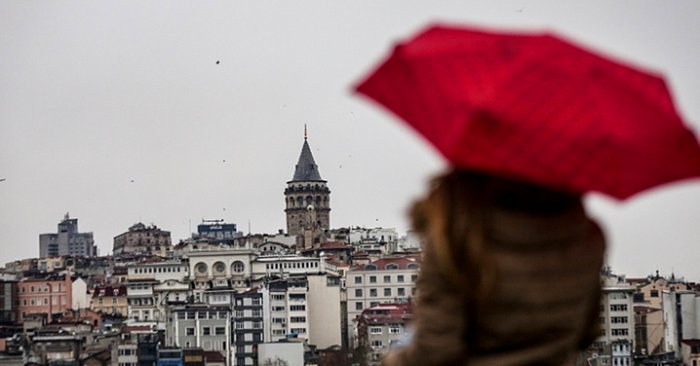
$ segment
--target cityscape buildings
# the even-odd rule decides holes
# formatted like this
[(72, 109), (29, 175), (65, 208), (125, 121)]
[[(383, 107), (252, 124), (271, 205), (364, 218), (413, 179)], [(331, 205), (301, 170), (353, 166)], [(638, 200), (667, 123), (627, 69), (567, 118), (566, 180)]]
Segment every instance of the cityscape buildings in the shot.
[[(219, 220), (203, 220), (196, 232), (173, 246), (169, 231), (138, 222), (114, 237), (113, 255), (98, 257), (91, 233), (78, 233), (77, 220), (66, 215), (56, 234), (40, 234), (40, 258), (21, 259), (7, 264), (0, 272), (0, 351), (32, 364), (187, 365), (247, 366), (285, 364), (292, 365), (378, 365), (383, 354), (409, 341), (421, 266), (420, 239), (412, 231), (402, 237), (394, 228), (330, 227), (330, 190), (320, 174), (306, 137), (294, 173), (284, 192), (287, 232), (256, 234), (238, 232), (237, 225)], [(657, 273), (644, 278), (626, 278), (607, 269), (601, 272), (602, 293), (598, 317), (601, 333), (592, 346), (580, 355), (579, 364), (607, 366), (649, 365), (695, 365), (700, 361), (700, 286), (672, 276), (665, 278)]]

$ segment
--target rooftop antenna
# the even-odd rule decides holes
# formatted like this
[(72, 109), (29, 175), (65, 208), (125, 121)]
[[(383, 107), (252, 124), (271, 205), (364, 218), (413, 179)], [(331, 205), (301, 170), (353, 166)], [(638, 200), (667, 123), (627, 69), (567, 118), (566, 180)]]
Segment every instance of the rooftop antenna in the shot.
[(250, 237), (251, 233), (251, 223), (249, 218), (248, 223), (248, 234)]
[(304, 140), (307, 141), (307, 124), (304, 124)]

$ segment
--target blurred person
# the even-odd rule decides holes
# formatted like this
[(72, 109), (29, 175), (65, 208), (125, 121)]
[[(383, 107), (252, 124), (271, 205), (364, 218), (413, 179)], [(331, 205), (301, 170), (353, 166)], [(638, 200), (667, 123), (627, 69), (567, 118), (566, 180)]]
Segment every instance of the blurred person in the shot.
[(427, 195), (414, 204), (411, 214), (413, 227), (425, 240), (421, 270), (419, 277), (414, 323), (415, 333), (410, 344), (387, 355), (382, 362), (384, 366), (416, 365), (573, 365), (577, 354), (588, 347), (599, 334), (600, 270), (603, 264), (605, 245), (601, 228), (585, 213), (581, 195), (570, 194), (528, 183), (469, 170), (454, 169), (434, 179)]

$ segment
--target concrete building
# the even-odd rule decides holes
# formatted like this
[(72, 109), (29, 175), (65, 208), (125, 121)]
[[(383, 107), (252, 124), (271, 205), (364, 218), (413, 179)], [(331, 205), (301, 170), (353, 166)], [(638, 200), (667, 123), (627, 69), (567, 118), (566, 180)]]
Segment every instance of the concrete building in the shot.
[(370, 365), (379, 365), (382, 356), (392, 348), (406, 342), (409, 336), (410, 331), (406, 328), (412, 317), (411, 304), (385, 304), (365, 309), (358, 317), (358, 343), (369, 350), (368, 359)]
[(45, 278), (25, 278), (18, 283), (18, 321), (23, 322), (25, 317), (30, 314), (56, 314), (65, 312), (66, 310), (75, 309), (75, 310), (89, 307), (89, 303), (87, 295), (87, 286), (84, 280), (78, 277), (72, 277), (68, 275), (62, 275)]
[(155, 325), (161, 329), (164, 325), (166, 308), (169, 301), (185, 301), (190, 294), (188, 285), (185, 281), (189, 274), (189, 268), (187, 264), (177, 260), (166, 260), (158, 261), (154, 260), (129, 266), (126, 285), (127, 289), (128, 313), (131, 323), (141, 323)]
[(307, 248), (315, 246), (323, 242), (326, 234), (330, 227), (330, 191), (327, 185), (327, 181), (322, 179), (307, 140), (306, 131), (301, 152), (292, 180), (287, 182), (287, 187), (284, 192), (285, 198), (285, 208), (287, 227), (287, 234), (302, 238), (296, 243), (302, 248)]
[(116, 256), (127, 254), (143, 254), (160, 253), (164, 247), (166, 248), (171, 246), (171, 235), (169, 231), (164, 231), (154, 225), (147, 226), (140, 222), (129, 227), (127, 231), (114, 237), (113, 246), (113, 254)]
[(230, 307), (201, 304), (173, 305), (169, 311), (166, 328), (166, 346), (171, 347), (190, 348), (194, 347), (201, 348), (205, 351), (219, 351), (227, 358), (227, 364), (230, 364), (232, 331), (231, 327), (232, 321)]
[(667, 352), (674, 352), (677, 358), (681, 358), (681, 349), (682, 341), (696, 339), (700, 339), (700, 296), (693, 291), (689, 290), (677, 290), (672, 288), (667, 291), (663, 291), (662, 296), (663, 319), (666, 326), (664, 336), (664, 350)]
[(342, 330), (341, 291), (339, 277), (325, 274), (309, 274), (269, 281), (261, 291), (263, 304), (264, 332), (264, 342), (275, 342), (287, 339), (290, 335), (299, 340), (307, 340), (309, 344), (315, 345), (319, 350), (342, 345)]
[(258, 281), (264, 278), (285, 278), (289, 276), (324, 273), (336, 276), (339, 275), (338, 267), (324, 258), (312, 257), (307, 257), (296, 255), (271, 255), (267, 256), (258, 256), (252, 263), (252, 272), (251, 274), (253, 281)]
[(420, 267), (417, 257), (413, 256), (403, 256), (399, 257), (388, 257), (366, 264), (353, 265), (347, 273), (346, 279), (347, 295), (347, 315), (349, 338), (354, 345), (352, 339), (356, 337), (357, 318), (365, 309), (388, 303), (408, 302), (411, 297), (415, 295), (416, 283)]
[(120, 315), (118, 316), (128, 317), (127, 287), (124, 285), (103, 285), (94, 288), (92, 296), (91, 307), (92, 310), (105, 314)]
[(231, 290), (244, 290), (251, 287), (251, 263), (257, 256), (257, 251), (248, 245), (244, 247), (206, 249), (189, 251), (184, 257), (187, 261), (190, 275), (189, 279), (192, 285), (194, 301), (199, 302), (205, 301), (205, 296), (214, 296), (213, 292), (224, 292), (216, 296), (225, 296), (228, 292), (229, 300)]
[(98, 255), (97, 247), (94, 243), (93, 232), (83, 233), (78, 232), (78, 218), (70, 219), (68, 212), (62, 221), (58, 224), (58, 233), (53, 233), (41, 234), (39, 238), (40, 246), (40, 258), (55, 256), (64, 256), (68, 255), (75, 256), (83, 256), (90, 257)]
[(233, 314), (233, 346), (232, 351), (234, 354), (235, 365), (239, 366), (252, 366), (258, 364), (257, 346), (263, 342), (264, 337), (263, 320), (263, 294), (256, 289), (252, 289), (247, 291), (235, 293), (234, 297)]
[(381, 254), (391, 254), (398, 250), (399, 237), (395, 228), (351, 228), (349, 234), (349, 242), (359, 251), (369, 251), (377, 249), (381, 250)]
[(193, 238), (199, 240), (204, 240), (210, 243), (219, 244), (217, 243), (231, 244), (234, 240), (243, 236), (243, 233), (238, 231), (235, 223), (225, 223), (224, 220), (203, 220), (203, 222), (197, 226), (197, 233)]
[(664, 333), (663, 310), (641, 305), (634, 305), (635, 321), (634, 320), (635, 327), (635, 356), (643, 358), (653, 354), (663, 353), (663, 339)]
[(624, 276), (618, 276), (608, 272), (601, 276), (602, 289), (600, 318), (601, 336), (597, 338), (590, 350), (596, 365), (608, 365), (629, 366), (633, 365), (633, 354), (635, 334), (634, 315), (634, 294), (637, 289), (627, 281)]
[(0, 325), (12, 325), (17, 323), (18, 319), (17, 315), (18, 313), (18, 280), (0, 280)]

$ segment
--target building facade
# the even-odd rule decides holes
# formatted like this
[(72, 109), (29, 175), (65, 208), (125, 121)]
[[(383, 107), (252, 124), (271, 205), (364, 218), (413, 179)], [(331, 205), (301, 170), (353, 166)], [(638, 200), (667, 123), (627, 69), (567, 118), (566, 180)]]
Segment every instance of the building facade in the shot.
[(125, 317), (128, 316), (127, 291), (127, 287), (124, 285), (108, 285), (104, 286), (99, 286), (94, 288), (91, 305), (92, 310), (105, 314), (117, 315)]
[(349, 340), (356, 338), (357, 318), (365, 309), (388, 303), (399, 303), (408, 302), (410, 298), (414, 296), (416, 291), (416, 284), (420, 267), (417, 258), (412, 256), (403, 256), (399, 257), (389, 257), (366, 264), (354, 265), (347, 273), (346, 283), (347, 291), (347, 309)]
[(224, 306), (214, 306), (206, 304), (189, 304), (171, 307), (167, 318), (166, 333), (166, 346), (170, 347), (191, 348), (201, 348), (205, 351), (217, 351), (223, 354), (227, 359), (227, 365), (230, 359), (231, 335), (231, 308)]
[(18, 282), (15, 280), (0, 280), (0, 325), (9, 325), (17, 323), (17, 318), (18, 296), (17, 298)]
[(56, 314), (65, 312), (66, 310), (83, 308), (89, 306), (87, 299), (87, 289), (85, 281), (80, 278), (73, 278), (67, 275), (62, 275), (45, 278), (28, 278), (21, 280), (18, 284), (18, 321), (23, 322), (26, 316), (32, 314)]
[(406, 342), (409, 336), (408, 324), (412, 318), (411, 304), (385, 304), (365, 309), (358, 317), (358, 343), (368, 350), (368, 360), (370, 365), (379, 365), (382, 356), (395, 346), (399, 346)]
[(147, 226), (142, 223), (137, 223), (129, 227), (127, 231), (114, 237), (113, 246), (113, 251), (114, 255), (132, 254), (141, 254), (162, 252), (162, 248), (166, 248), (171, 246), (171, 235), (169, 231), (164, 231), (154, 225)]
[(83, 233), (78, 232), (78, 218), (70, 218), (68, 212), (62, 221), (58, 225), (58, 232), (54, 233), (40, 234), (39, 240), (40, 244), (40, 258), (71, 255), (69, 256), (84, 256), (89, 257), (98, 256), (97, 247), (94, 243), (93, 232)]

